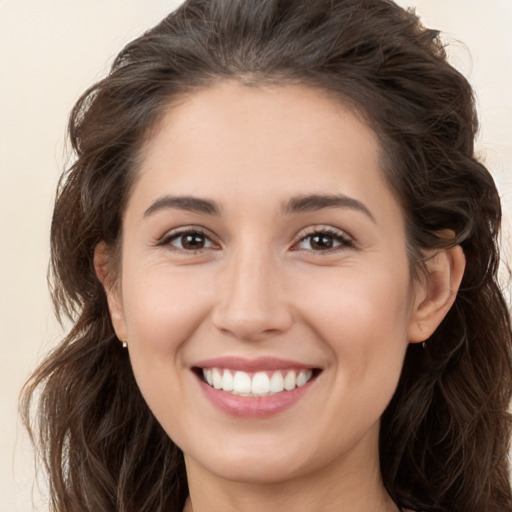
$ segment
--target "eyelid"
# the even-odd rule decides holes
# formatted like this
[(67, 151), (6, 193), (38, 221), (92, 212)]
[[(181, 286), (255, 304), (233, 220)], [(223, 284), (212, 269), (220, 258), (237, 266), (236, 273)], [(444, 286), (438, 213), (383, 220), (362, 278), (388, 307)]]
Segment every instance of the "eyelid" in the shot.
[[(353, 237), (343, 230), (329, 225), (313, 225), (300, 230), (297, 234), (291, 248), (292, 251), (305, 251), (321, 255), (326, 255), (356, 247)], [(219, 249), (221, 245), (214, 235), (207, 228), (197, 225), (189, 225), (175, 228), (167, 232), (156, 241), (156, 246), (166, 246), (171, 247), (173, 251), (193, 254), (214, 249)], [(173, 240), (189, 233), (196, 233), (201, 235), (208, 239), (215, 247), (209, 247), (192, 250), (181, 249), (173, 246), (169, 243)], [(332, 236), (340, 241), (340, 245), (323, 250), (300, 249), (295, 247), (307, 238), (316, 234), (327, 234)]]
[(202, 235), (218, 248), (221, 245), (206, 227), (195, 225), (190, 225), (186, 226), (182, 226), (173, 229), (167, 232), (157, 240), (156, 245), (159, 246), (167, 246), (178, 252), (185, 252), (190, 254), (199, 253), (199, 252), (212, 249), (212, 247), (203, 248), (195, 250), (186, 250), (171, 246), (170, 242), (173, 240), (189, 233), (196, 233)]
[[(354, 238), (345, 231), (329, 225), (315, 225), (302, 229), (296, 236), (296, 241), (293, 243), (292, 250), (297, 251), (302, 251), (312, 252), (316, 254), (323, 255), (333, 254), (333, 253), (355, 247), (355, 243)], [(305, 249), (293, 248), (309, 237), (317, 234), (328, 234), (341, 241), (339, 246), (321, 251), (316, 251)]]

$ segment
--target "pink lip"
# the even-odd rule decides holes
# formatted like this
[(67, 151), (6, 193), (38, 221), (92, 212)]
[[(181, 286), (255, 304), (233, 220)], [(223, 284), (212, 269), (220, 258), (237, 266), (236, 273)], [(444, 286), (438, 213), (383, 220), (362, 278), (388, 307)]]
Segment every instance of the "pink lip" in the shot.
[[(314, 378), (304, 385), (293, 390), (262, 397), (245, 397), (232, 394), (223, 390), (218, 390), (210, 386), (202, 380), (200, 376), (196, 374), (196, 378), (205, 397), (219, 410), (231, 416), (250, 419), (266, 418), (284, 411), (299, 401), (310, 389), (316, 379)], [(239, 357), (229, 356), (204, 360), (196, 363), (193, 367), (202, 369), (217, 368), (225, 368), (233, 370), (238, 370), (250, 373), (260, 371), (272, 371), (292, 369), (298, 370), (315, 368), (314, 366), (308, 365), (295, 361), (269, 357), (262, 357), (254, 359), (247, 359)]]
[(234, 370), (238, 370), (247, 372), (266, 371), (271, 371), (291, 369), (313, 369), (315, 366), (308, 365), (295, 361), (269, 357), (263, 357), (252, 359), (248, 359), (232, 356), (223, 357), (204, 360), (194, 364), (195, 367), (204, 368), (226, 368)]
[(285, 391), (272, 395), (261, 397), (246, 397), (235, 395), (225, 391), (215, 389), (197, 377), (201, 390), (209, 401), (217, 408), (228, 415), (240, 418), (253, 419), (263, 419), (280, 413), (291, 407), (301, 399), (308, 391), (313, 383), (317, 379), (312, 379), (306, 384), (291, 391)]

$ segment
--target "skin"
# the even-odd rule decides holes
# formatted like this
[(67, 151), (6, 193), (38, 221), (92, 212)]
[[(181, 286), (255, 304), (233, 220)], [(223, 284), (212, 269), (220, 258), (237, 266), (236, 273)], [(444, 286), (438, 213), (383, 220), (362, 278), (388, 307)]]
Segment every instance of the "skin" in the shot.
[[(386, 182), (379, 163), (379, 145), (376, 135), (352, 112), (317, 91), (295, 86), (251, 88), (232, 82), (222, 82), (212, 88), (197, 92), (167, 112), (145, 145), (139, 174), (124, 214), (121, 269), (117, 283), (107, 288), (113, 324), (119, 339), (127, 339), (135, 377), (147, 403), (167, 433), (185, 453), (190, 492), (187, 508), (196, 512), (237, 511), (396, 511), (381, 482), (378, 454), (379, 421), (396, 388), (408, 344), (427, 339), (452, 305), (465, 264), (460, 247), (430, 256), (427, 276), (413, 283), (406, 248), (404, 214)], [(264, 418), (237, 418), (223, 413), (204, 397), (192, 368), (198, 361), (219, 356), (239, 356), (250, 359), (264, 356), (291, 359), (322, 370), (301, 399), (283, 412)], [(359, 202), (304, 211), (282, 211), (290, 199), (310, 195), (343, 195)], [(218, 216), (157, 203), (165, 196), (183, 196), (213, 200), (219, 209)], [(199, 252), (190, 249), (176, 233), (191, 227), (204, 233)], [(107, 284), (105, 246), (97, 246), (96, 265), (99, 278)], [(311, 234), (324, 231), (326, 246), (313, 245)]]

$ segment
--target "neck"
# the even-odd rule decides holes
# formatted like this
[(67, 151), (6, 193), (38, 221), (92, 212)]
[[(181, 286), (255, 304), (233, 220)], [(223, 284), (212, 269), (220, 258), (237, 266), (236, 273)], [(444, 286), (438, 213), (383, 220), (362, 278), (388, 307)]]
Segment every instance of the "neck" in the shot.
[(356, 448), (355, 453), (346, 454), (342, 461), (337, 460), (328, 466), (321, 469), (295, 476), (281, 482), (237, 482), (225, 479), (213, 474), (190, 458), (185, 456), (190, 494), (184, 512), (260, 512), (264, 510), (268, 512), (343, 512), (396, 512), (397, 508), (385, 490), (381, 478), (378, 457), (368, 458), (366, 450), (358, 454)]

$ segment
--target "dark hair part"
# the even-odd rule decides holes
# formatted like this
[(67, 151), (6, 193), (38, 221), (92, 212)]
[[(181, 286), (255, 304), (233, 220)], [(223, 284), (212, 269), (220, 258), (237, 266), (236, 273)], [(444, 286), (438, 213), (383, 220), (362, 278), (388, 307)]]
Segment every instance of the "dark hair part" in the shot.
[(426, 344), (409, 346), (399, 386), (382, 419), (380, 447), (382, 477), (388, 492), (400, 507), (433, 512), (501, 512), (512, 509), (507, 456), (511, 425), (508, 409), (512, 391), (511, 332), (507, 307), (497, 282), (498, 258), (497, 239), (501, 217), (499, 197), (490, 174), (475, 158), (473, 145), (477, 124), (472, 91), (466, 79), (448, 64), (437, 32), (423, 28), (413, 12), (407, 12), (388, 0), (189, 0), (154, 28), (125, 47), (115, 61), (108, 76), (85, 92), (72, 111), (68, 133), (77, 159), (61, 179), (53, 216), (51, 270), (54, 303), (58, 314), (67, 314), (75, 323), (70, 333), (39, 367), (24, 389), (22, 408), (27, 426), (34, 393), (40, 389), (37, 423), (31, 427), (50, 477), (53, 511), (130, 512), (180, 511), (188, 492), (182, 454), (152, 416), (135, 383), (128, 358), (112, 329), (104, 289), (94, 273), (94, 247), (103, 240), (114, 252), (121, 234), (122, 214), (137, 168), (139, 151), (149, 131), (175, 99), (226, 78), (246, 84), (297, 84), (325, 91), (361, 112), (382, 141), (384, 170), (406, 213), (411, 257), (415, 267), (420, 266), (422, 250), (460, 244), (468, 260), (462, 286), (447, 317)]

